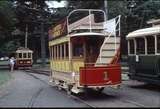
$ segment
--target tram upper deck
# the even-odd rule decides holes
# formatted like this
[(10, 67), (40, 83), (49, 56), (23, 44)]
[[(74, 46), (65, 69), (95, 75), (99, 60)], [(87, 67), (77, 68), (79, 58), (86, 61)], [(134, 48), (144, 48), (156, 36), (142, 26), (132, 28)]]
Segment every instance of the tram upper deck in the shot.
[[(119, 47), (120, 43), (120, 37), (115, 37), (114, 31), (116, 30), (110, 29), (114, 27), (114, 26), (116, 22), (110, 23), (106, 20), (104, 11), (100, 10), (86, 9), (77, 9), (79, 10), (75, 10), (68, 15), (66, 20), (64, 19), (59, 23), (53, 27), (49, 30), (49, 43), (51, 60), (51, 64), (52, 68), (57, 66), (57, 70), (59, 69), (63, 69), (63, 71), (69, 71), (66, 69), (71, 69), (69, 66), (70, 66), (69, 62), (72, 61), (73, 65), (73, 70), (77, 72), (79, 71), (79, 67), (82, 66), (84, 67), (85, 65), (89, 66), (89, 65), (93, 66), (104, 65), (112, 64), (115, 59), (112, 58), (117, 55), (117, 51)], [(77, 18), (78, 14), (80, 16), (81, 13), (81, 17)], [(64, 67), (60, 68), (58, 66), (62, 66)], [(108, 45), (105, 44), (108, 43)]]

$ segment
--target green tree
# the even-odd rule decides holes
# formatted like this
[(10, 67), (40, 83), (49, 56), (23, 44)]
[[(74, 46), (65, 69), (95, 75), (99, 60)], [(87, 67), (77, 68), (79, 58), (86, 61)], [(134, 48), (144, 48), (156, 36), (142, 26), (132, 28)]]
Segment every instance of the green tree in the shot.
[(14, 29), (15, 19), (16, 21), (15, 15), (13, 9), (14, 11), (13, 5), (11, 1), (0, 1), (0, 17), (1, 15), (0, 20), (0, 38), (4, 38), (1, 36), (9, 36), (13, 29)]
[[(0, 17), (1, 15), (0, 20), (0, 53), (4, 52), (2, 53), (7, 54), (8, 50), (9, 49), (5, 48), (7, 46), (3, 46), (9, 42), (7, 41), (13, 40), (13, 37), (11, 37), (11, 34), (14, 29), (14, 28), (16, 21), (16, 17), (14, 11), (13, 2), (11, 1), (6, 1), (2, 0), (1, 2), (0, 0)], [(10, 50), (12, 48), (11, 46)]]

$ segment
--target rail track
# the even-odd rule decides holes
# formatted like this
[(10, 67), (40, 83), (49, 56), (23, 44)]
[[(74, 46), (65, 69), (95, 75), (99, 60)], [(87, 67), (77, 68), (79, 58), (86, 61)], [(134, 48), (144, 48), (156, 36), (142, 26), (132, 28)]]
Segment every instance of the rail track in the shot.
[[(99, 96), (99, 97), (102, 96), (100, 97), (105, 97), (109, 96), (107, 94), (102, 92), (103, 93), (99, 93), (94, 91), (90, 93), (86, 93), (79, 95), (70, 94), (66, 95), (73, 99), (85, 104), (87, 107), (95, 108), (100, 107), (100, 106), (89, 100), (87, 99), (91, 99), (89, 98), (93, 95), (95, 96), (96, 94), (97, 97), (94, 97), (97, 98)], [(48, 85), (49, 84), (45, 81), (32, 74), (33, 73), (41, 74), (44, 75), (49, 76), (50, 71), (48, 70), (31, 69), (28, 69), (24, 71), (29, 72), (31, 73), (27, 73), (30, 75), (34, 77), (34, 78), (39, 80), (44, 83)], [(119, 101), (119, 102), (123, 103), (127, 103), (135, 106), (136, 107), (145, 107), (144, 105), (134, 101), (127, 99), (120, 98)], [(60, 91), (60, 92), (64, 94), (64, 91)], [(55, 87), (57, 86), (53, 86), (51, 87)], [(58, 91), (58, 86), (57, 89)], [(119, 106), (114, 106), (117, 107)], [(87, 95), (88, 94), (90, 95)]]
[(35, 69), (25, 69), (24, 71), (33, 73), (42, 74), (48, 76), (49, 76), (50, 72), (49, 70), (45, 70)]

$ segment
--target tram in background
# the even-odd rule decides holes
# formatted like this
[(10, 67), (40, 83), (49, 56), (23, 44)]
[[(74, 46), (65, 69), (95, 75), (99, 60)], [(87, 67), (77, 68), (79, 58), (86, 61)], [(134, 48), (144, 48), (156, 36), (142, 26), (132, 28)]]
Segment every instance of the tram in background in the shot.
[(33, 58), (32, 54), (33, 56), (33, 51), (28, 48), (20, 47), (16, 50), (15, 55), (16, 60), (15, 64), (15, 68), (17, 68), (17, 69), (21, 67), (22, 67), (24, 68), (29, 67), (27, 68), (32, 67), (33, 62)]
[(135, 31), (130, 33), (126, 36), (128, 43), (128, 52), (129, 62), (128, 60), (129, 66), (129, 77), (134, 80), (138, 80), (144, 82), (150, 83), (152, 84), (156, 84), (160, 85), (160, 19), (156, 19), (158, 20), (151, 20), (146, 23), (151, 24), (152, 24), (152, 27), (141, 29)]
[(102, 91), (106, 87), (111, 86), (115, 87), (119, 87), (121, 83), (121, 67), (119, 63), (120, 51), (120, 16), (117, 17), (109, 21), (106, 21), (105, 12), (101, 10), (85, 9), (78, 9), (71, 12), (67, 17), (67, 18), (62, 21), (58, 24), (50, 28), (49, 33), (49, 40), (50, 62), (51, 73), (50, 76), (50, 83), (55, 83), (59, 89), (63, 88), (66, 89), (68, 93), (78, 93), (83, 92), (87, 89), (94, 89), (98, 91)]

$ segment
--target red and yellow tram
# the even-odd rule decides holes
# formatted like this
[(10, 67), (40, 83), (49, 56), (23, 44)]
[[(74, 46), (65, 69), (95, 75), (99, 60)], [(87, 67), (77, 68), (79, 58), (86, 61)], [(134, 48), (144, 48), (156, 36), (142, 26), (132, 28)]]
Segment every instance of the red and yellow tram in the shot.
[(17, 68), (24, 67), (22, 68), (27, 67), (32, 67), (33, 61), (32, 54), (33, 56), (33, 51), (28, 48), (25, 48), (21, 47), (16, 50), (16, 52), (15, 56), (16, 54), (15, 58), (16, 56), (15, 68)]
[[(105, 18), (105, 14), (102, 10), (84, 9), (79, 9), (71, 12), (67, 17), (67, 18), (56, 25), (49, 30), (49, 40), (50, 62), (51, 73), (50, 76), (50, 82), (56, 84), (59, 88), (59, 89), (63, 88), (69, 92), (77, 93), (82, 92), (89, 88), (99, 90), (97, 91), (102, 91), (105, 87), (110, 86), (119, 86), (121, 83), (121, 67), (119, 63), (120, 51), (120, 36), (115, 34), (107, 29), (108, 25), (115, 26), (114, 30), (118, 24), (116, 18), (114, 19), (114, 23), (110, 21), (110, 24)], [(74, 20), (75, 15), (81, 16), (78, 20)], [(81, 15), (79, 14), (84, 12), (83, 17)]]

